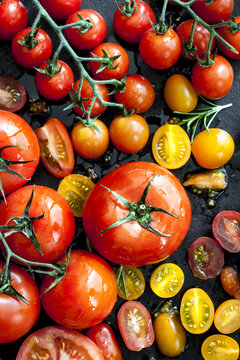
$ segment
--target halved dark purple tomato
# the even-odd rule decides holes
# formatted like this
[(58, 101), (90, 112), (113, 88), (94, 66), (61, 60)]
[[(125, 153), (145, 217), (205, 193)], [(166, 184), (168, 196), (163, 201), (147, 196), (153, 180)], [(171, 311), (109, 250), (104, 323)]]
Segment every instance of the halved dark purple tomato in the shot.
[(27, 96), (24, 86), (17, 80), (11, 77), (4, 76), (0, 76), (0, 109), (12, 112), (15, 112), (19, 110), (24, 106), (26, 102)]

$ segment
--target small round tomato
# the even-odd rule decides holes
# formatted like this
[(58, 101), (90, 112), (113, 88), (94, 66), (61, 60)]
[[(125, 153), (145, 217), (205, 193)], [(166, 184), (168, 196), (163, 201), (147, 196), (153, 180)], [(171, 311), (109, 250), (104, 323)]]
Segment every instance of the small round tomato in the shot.
[(205, 130), (196, 135), (192, 143), (192, 153), (196, 161), (201, 167), (209, 169), (213, 169), (218, 168), (226, 164), (231, 158), (234, 152), (235, 145), (233, 139), (229, 133), (222, 129), (216, 128), (210, 128), (212, 129)]
[(15, 112), (19, 110), (24, 106), (26, 102), (27, 96), (24, 86), (17, 80), (11, 77), (4, 76), (0, 76), (0, 109), (8, 111)]
[(148, 347), (152, 345), (155, 339), (152, 321), (151, 316), (149, 312), (144, 305), (139, 302), (135, 301), (126, 301), (121, 307), (117, 315), (118, 326), (122, 337), (127, 348), (133, 351), (138, 351), (144, 348)]
[(122, 265), (121, 267), (117, 269), (116, 274), (118, 285), (118, 295), (122, 298), (126, 300), (134, 300), (140, 297), (143, 293), (145, 289), (145, 280), (143, 274), (139, 268), (131, 266), (124, 266)]
[(201, 18), (206, 22), (210, 24), (214, 24), (222, 22), (222, 20), (227, 20), (231, 14), (233, 10), (234, 6), (234, 0), (214, 0), (209, 3), (204, 0), (197, 0), (192, 4), (192, 8), (200, 17)]
[(71, 174), (65, 177), (60, 183), (57, 191), (66, 199), (74, 213), (74, 216), (78, 217), (82, 217), (82, 212), (85, 201), (89, 193), (95, 185), (90, 178), (80, 174)]
[(125, 153), (132, 154), (137, 152), (143, 149), (147, 142), (149, 137), (149, 128), (147, 123), (145, 119), (141, 116), (137, 114), (132, 115), (128, 116), (119, 115), (114, 118), (110, 125), (109, 130), (110, 138), (114, 146), (120, 151)]
[(68, 328), (57, 326), (49, 326), (40, 329), (31, 334), (25, 339), (18, 352), (16, 360), (21, 360), (29, 358), (36, 359), (61, 359), (71, 360), (76, 359), (76, 353), (79, 358), (83, 358), (87, 356), (87, 360), (103, 360), (105, 359), (102, 353), (93, 341), (86, 336), (77, 331)]
[(73, 13), (79, 9), (82, 3), (82, 0), (70, 0), (66, 1), (58, 0), (40, 0), (41, 5), (45, 8), (49, 15), (54, 19), (60, 20), (64, 20), (66, 19)]
[(230, 90), (232, 86), (233, 82), (233, 70), (231, 65), (228, 60), (220, 55), (216, 55), (214, 60), (214, 64), (208, 67), (203, 67), (197, 62), (194, 64), (191, 75), (191, 81), (194, 88), (198, 94), (205, 98), (215, 100), (224, 97)]
[(232, 338), (228, 336), (219, 334), (215, 334), (206, 338), (203, 343), (201, 348), (201, 352), (204, 359), (205, 360), (237, 360), (239, 356), (239, 346), (237, 342)]
[(191, 288), (185, 292), (182, 298), (180, 308), (180, 315), (182, 323), (185, 329), (189, 332), (193, 334), (201, 334), (207, 331), (211, 326), (213, 322), (214, 318), (214, 306), (211, 299), (208, 295), (203, 289), (197, 288)]
[(0, 40), (11, 40), (19, 31), (23, 29), (27, 26), (28, 18), (28, 13), (25, 7), (20, 0), (5, 0), (0, 2)]
[[(235, 59), (240, 59), (240, 31), (233, 32), (226, 26), (222, 26), (217, 29), (218, 34), (226, 41), (236, 49), (238, 53), (236, 53), (231, 50), (224, 45), (221, 41), (217, 39), (217, 45), (223, 55), (230, 58)], [(234, 19), (237, 25), (240, 23), (240, 16), (235, 16)]]
[(211, 238), (207, 237), (200, 237), (192, 243), (188, 251), (188, 262), (191, 269), (194, 275), (199, 278), (205, 280), (205, 279), (214, 278), (219, 275), (224, 265), (224, 253), (221, 246), (219, 245), (217, 241)]
[(70, 15), (66, 21), (66, 25), (72, 24), (78, 22), (80, 19), (87, 20), (88, 25), (90, 21), (93, 27), (86, 31), (84, 27), (83, 28), (71, 27), (65, 29), (65, 34), (68, 41), (72, 46), (78, 49), (83, 50), (89, 50), (94, 48), (103, 42), (104, 38), (105, 38), (107, 29), (105, 21), (103, 17), (96, 11), (88, 9), (84, 9), (77, 11)]
[[(117, 299), (117, 283), (115, 275), (108, 263), (99, 256), (88, 251), (80, 250), (71, 251), (65, 276), (59, 283), (45, 293), (44, 291), (53, 283), (54, 279), (48, 275), (43, 276), (40, 293), (42, 294), (41, 298), (43, 307), (49, 317), (61, 325), (72, 328), (83, 329), (91, 327), (100, 323), (109, 315), (113, 308)], [(59, 261), (66, 262), (66, 257)]]
[(153, 292), (157, 295), (162, 298), (169, 298), (175, 296), (181, 289), (183, 285), (184, 281), (184, 274), (181, 268), (177, 265), (173, 263), (164, 263), (156, 268), (151, 275), (150, 280), (150, 286)]
[(229, 265), (223, 268), (220, 275), (221, 282), (224, 289), (229, 295), (235, 298), (240, 300), (240, 278), (237, 268), (236, 270), (233, 266), (229, 266)]
[(240, 252), (240, 213), (235, 211), (228, 210), (222, 211), (217, 214), (214, 219), (212, 223), (212, 229), (214, 237), (220, 244), (224, 249), (232, 253), (236, 253)]
[(240, 300), (236, 299), (231, 299), (225, 301), (218, 306), (214, 315), (214, 324), (217, 330), (222, 333), (224, 334), (228, 334), (232, 333), (236, 331), (240, 328)]
[(164, 98), (169, 108), (174, 111), (186, 112), (190, 112), (196, 107), (198, 100), (198, 96), (191, 83), (184, 75), (179, 74), (175, 74), (170, 76), (166, 82), (164, 88)]
[(74, 153), (70, 137), (64, 124), (60, 120), (53, 118), (47, 121), (43, 127), (39, 128), (35, 131), (39, 143), (40, 149), (40, 154), (42, 162), (46, 169), (53, 175), (59, 178), (69, 175), (72, 171), (74, 166)]
[(152, 150), (155, 161), (160, 165), (168, 169), (176, 169), (181, 167), (189, 160), (191, 153), (191, 143), (189, 138), (187, 134), (184, 129), (180, 126), (176, 124), (165, 124), (158, 129), (155, 133), (153, 137), (152, 144)]
[(108, 43), (103, 43), (97, 46), (91, 53), (91, 57), (97, 56), (103, 58), (105, 54), (104, 55), (104, 51), (109, 57), (113, 57), (118, 56), (118, 58), (112, 62), (113, 68), (105, 67), (103, 70), (99, 71), (101, 63), (97, 61), (89, 61), (89, 67), (94, 77), (101, 80), (117, 79), (121, 79), (127, 72), (129, 67), (129, 58), (127, 53), (125, 49), (121, 46), (115, 43), (106, 42)]
[(73, 146), (75, 150), (78, 154), (84, 158), (89, 159), (95, 159), (99, 157), (104, 154), (108, 147), (109, 143), (109, 132), (107, 126), (99, 119), (94, 120), (94, 124), (98, 129), (98, 131), (89, 126), (86, 126), (80, 121), (75, 125), (71, 133), (71, 138)]

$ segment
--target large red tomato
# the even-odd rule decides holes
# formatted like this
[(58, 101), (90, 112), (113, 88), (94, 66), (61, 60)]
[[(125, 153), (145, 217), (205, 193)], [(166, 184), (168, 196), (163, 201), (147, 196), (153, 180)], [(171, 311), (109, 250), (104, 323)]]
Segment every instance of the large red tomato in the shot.
[[(87, 236), (97, 251), (105, 258), (116, 263), (126, 265), (141, 266), (163, 260), (176, 251), (183, 240), (190, 226), (191, 210), (189, 199), (179, 181), (172, 173), (156, 164), (148, 162), (132, 162), (121, 166), (109, 173), (98, 182), (86, 201), (83, 211), (83, 225)], [(157, 207), (175, 216), (159, 211)], [(146, 196), (144, 191), (150, 185)], [(160, 232), (166, 236), (160, 236)]]

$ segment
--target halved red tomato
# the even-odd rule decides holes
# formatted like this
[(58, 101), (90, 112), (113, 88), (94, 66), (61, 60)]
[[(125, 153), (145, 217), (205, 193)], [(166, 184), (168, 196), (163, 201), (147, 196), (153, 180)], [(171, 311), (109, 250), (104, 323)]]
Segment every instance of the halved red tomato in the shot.
[(25, 89), (23, 85), (17, 80), (11, 77), (4, 76), (0, 76), (0, 109), (12, 112), (15, 112), (19, 110), (25, 105), (27, 97)]

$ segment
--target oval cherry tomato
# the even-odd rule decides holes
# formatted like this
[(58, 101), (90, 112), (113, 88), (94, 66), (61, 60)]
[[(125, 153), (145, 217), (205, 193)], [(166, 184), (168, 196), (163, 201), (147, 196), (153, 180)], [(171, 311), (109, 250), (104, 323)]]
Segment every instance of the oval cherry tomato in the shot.
[(240, 300), (240, 277), (238, 271), (232, 266), (225, 266), (222, 270), (220, 276), (221, 282), (224, 289), (229, 295), (235, 298)]
[(152, 322), (150, 314), (146, 308), (140, 302), (134, 301), (126, 301), (121, 307), (119, 311), (117, 316), (118, 326), (123, 339), (125, 344), (127, 348), (133, 351), (138, 351), (144, 348), (151, 346), (153, 343), (155, 338), (154, 333)]
[[(236, 53), (226, 47), (221, 41), (217, 39), (217, 45), (223, 55), (230, 58), (235, 59), (240, 59), (240, 31), (233, 32), (226, 26), (222, 26), (217, 29), (218, 34), (231, 45), (236, 49), (238, 53)], [(240, 16), (236, 16), (232, 18), (235, 20), (236, 24), (239, 24), (240, 20)]]
[(204, 359), (205, 360), (216, 360), (216, 358), (220, 360), (237, 360), (239, 356), (239, 346), (237, 342), (232, 338), (228, 336), (219, 334), (215, 334), (206, 338), (203, 343), (201, 348), (201, 352)]
[(147, 142), (149, 137), (149, 128), (147, 123), (145, 119), (141, 116), (137, 114), (132, 115), (128, 116), (119, 115), (114, 118), (110, 125), (109, 130), (110, 138), (113, 144), (118, 150), (128, 154), (132, 154), (137, 152), (143, 149)]
[(184, 129), (180, 126), (176, 124), (165, 124), (158, 129), (155, 133), (153, 137), (152, 144), (152, 149), (154, 158), (156, 162), (160, 165), (168, 169), (176, 169), (181, 167), (189, 160), (191, 153), (191, 143), (189, 138), (187, 134)]
[(171, 263), (164, 263), (156, 268), (151, 275), (150, 280), (150, 286), (153, 292), (157, 295), (162, 298), (169, 298), (175, 296), (181, 289), (183, 285), (184, 281), (184, 274), (182, 270), (178, 265)]
[(26, 102), (27, 96), (24, 86), (17, 80), (11, 77), (4, 76), (0, 76), (0, 109), (8, 111), (15, 112), (19, 110), (24, 106)]
[(222, 129), (216, 128), (211, 128), (211, 129), (203, 131), (196, 135), (192, 143), (192, 153), (197, 163), (201, 166), (208, 169), (213, 169), (218, 168), (226, 164), (231, 158), (234, 152), (235, 145), (233, 139), (229, 133)]
[(124, 266), (122, 265), (117, 269), (116, 274), (118, 285), (118, 295), (122, 298), (126, 300), (134, 300), (140, 297), (143, 293), (145, 289), (145, 280), (143, 274), (139, 268), (131, 266)]
[(214, 0), (210, 3), (209, 3), (204, 0), (196, 0), (192, 5), (192, 9), (206, 22), (210, 24), (214, 24), (219, 23), (223, 20), (227, 20), (231, 14), (233, 10), (234, 6), (234, 0)]
[(214, 324), (217, 330), (222, 333), (224, 334), (228, 334), (232, 333), (236, 331), (240, 328), (240, 300), (236, 299), (231, 299), (225, 301), (218, 306), (214, 315)]
[(227, 210), (226, 211), (222, 211), (217, 214), (214, 219), (212, 223), (212, 229), (214, 237), (220, 244), (224, 249), (232, 253), (236, 253), (240, 251), (240, 213), (235, 211)]
[(41, 5), (45, 8), (51, 17), (58, 20), (62, 20), (66, 19), (73, 13), (79, 9), (82, 3), (82, 0), (70, 0), (66, 1), (58, 0), (40, 0)]
[(107, 27), (104, 18), (97, 12), (93, 10), (87, 9), (83, 9), (78, 11), (77, 11), (70, 15), (66, 21), (66, 25), (78, 22), (81, 18), (84, 20), (88, 19), (92, 25), (92, 28), (86, 31), (80, 27), (80, 29), (75, 27), (71, 28), (71, 27), (65, 29), (66, 38), (71, 45), (76, 48), (82, 50), (87, 50), (92, 49), (102, 43), (106, 35)]
[(11, 40), (19, 31), (23, 29), (27, 26), (28, 18), (28, 13), (25, 7), (20, 0), (5, 0), (0, 3), (0, 40)]
[[(43, 308), (51, 319), (64, 326), (79, 329), (83, 329), (91, 327), (100, 323), (109, 315), (113, 308), (117, 299), (117, 283), (115, 275), (108, 263), (98, 256), (88, 251), (80, 250), (73, 250), (70, 255), (67, 268), (66, 273), (62, 280), (56, 285), (45, 293), (44, 292), (51, 285), (54, 280), (51, 276), (47, 275), (43, 277), (40, 291)], [(66, 258), (59, 261), (66, 262)]]

